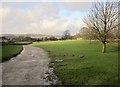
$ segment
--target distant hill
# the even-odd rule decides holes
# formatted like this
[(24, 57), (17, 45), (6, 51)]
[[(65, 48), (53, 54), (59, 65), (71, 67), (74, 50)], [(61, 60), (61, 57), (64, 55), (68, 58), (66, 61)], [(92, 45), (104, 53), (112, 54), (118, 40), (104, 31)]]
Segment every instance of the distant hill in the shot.
[(61, 38), (61, 36), (57, 35), (50, 35), (38, 34), (4, 34), (0, 35), (0, 37), (5, 36), (3, 37), (10, 38), (22, 37), (26, 37), (37, 38), (48, 37), (52, 37)]

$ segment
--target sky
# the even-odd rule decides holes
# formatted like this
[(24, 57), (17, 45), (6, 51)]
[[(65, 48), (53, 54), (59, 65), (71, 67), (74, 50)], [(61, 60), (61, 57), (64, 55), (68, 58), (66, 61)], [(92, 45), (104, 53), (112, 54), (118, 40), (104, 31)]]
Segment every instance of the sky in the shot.
[(83, 22), (83, 20), (87, 15), (90, 9), (95, 2), (97, 0), (84, 0), (84, 2), (81, 0), (2, 0), (2, 5), (0, 8), (0, 13), (1, 25), (0, 24), (1, 31), (0, 33), (5, 34), (41, 34), (58, 35), (62, 35), (62, 34), (65, 30), (69, 30), (71, 33), (73, 35), (79, 32), (80, 29), (86, 25)]

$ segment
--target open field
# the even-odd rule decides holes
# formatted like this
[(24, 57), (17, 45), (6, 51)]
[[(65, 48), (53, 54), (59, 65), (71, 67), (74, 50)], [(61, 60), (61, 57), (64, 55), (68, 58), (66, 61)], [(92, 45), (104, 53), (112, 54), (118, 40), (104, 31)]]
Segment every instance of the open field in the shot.
[[(57, 75), (64, 85), (102, 85), (114, 85), (118, 84), (117, 79), (118, 81), (118, 47), (116, 43), (107, 44), (107, 53), (103, 53), (101, 52), (102, 46), (99, 42), (92, 41), (92, 44), (89, 43), (89, 41), (59, 41), (57, 42), (46, 42), (34, 43), (33, 45), (37, 46), (44, 49), (48, 52), (51, 59), (50, 67), (54, 67), (54, 71), (56, 75)], [(63, 60), (63, 62), (57, 62), (54, 60)]]
[(0, 55), (2, 56), (2, 62), (3, 62), (10, 59), (11, 58), (15, 56), (21, 52), (23, 48), (22, 49), (22, 45), (9, 45), (7, 46), (0, 46), (0, 48), (2, 48), (1, 52), (2, 51), (1, 53), (0, 51)]

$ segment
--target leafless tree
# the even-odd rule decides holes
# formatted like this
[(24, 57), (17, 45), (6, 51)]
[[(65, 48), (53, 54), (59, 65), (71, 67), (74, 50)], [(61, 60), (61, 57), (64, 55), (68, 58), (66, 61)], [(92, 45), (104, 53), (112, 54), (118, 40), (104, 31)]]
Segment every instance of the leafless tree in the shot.
[(94, 35), (103, 45), (102, 52), (105, 53), (106, 51), (106, 43), (109, 38), (109, 36), (108, 38), (110, 32), (117, 27), (118, 27), (118, 17), (119, 17), (118, 13), (118, 9), (117, 6), (118, 8), (118, 3), (116, 2), (97, 2), (91, 10), (88, 16), (84, 19), (84, 23), (86, 24), (89, 29), (91, 29), (91, 31), (95, 34), (91, 34)]
[(80, 33), (77, 33), (73, 36), (72, 37), (73, 40), (77, 40), (77, 39), (81, 38), (81, 37)]
[(69, 30), (65, 30), (62, 35), (62, 37), (64, 40), (69, 39), (71, 39), (71, 35)]
[(94, 33), (91, 31), (92, 30), (86, 27), (82, 27), (80, 30), (80, 34), (83, 39), (85, 39), (90, 40), (90, 44), (91, 42), (91, 40), (95, 39), (96, 39)]

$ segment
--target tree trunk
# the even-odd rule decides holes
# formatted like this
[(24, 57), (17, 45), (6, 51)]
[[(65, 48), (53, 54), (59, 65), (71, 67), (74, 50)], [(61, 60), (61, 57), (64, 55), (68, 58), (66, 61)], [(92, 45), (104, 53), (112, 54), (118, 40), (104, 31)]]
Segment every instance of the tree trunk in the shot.
[(106, 51), (106, 43), (103, 43), (102, 53), (105, 53)]

